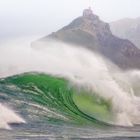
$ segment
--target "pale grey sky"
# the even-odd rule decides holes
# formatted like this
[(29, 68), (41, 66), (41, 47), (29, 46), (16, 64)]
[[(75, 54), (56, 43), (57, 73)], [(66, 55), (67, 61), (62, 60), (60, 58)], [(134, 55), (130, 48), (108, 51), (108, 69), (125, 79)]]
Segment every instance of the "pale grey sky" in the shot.
[(140, 17), (140, 0), (68, 0), (15, 0), (0, 0), (0, 38), (10, 37), (14, 36), (31, 35), (33, 34), (37, 35), (44, 35), (56, 30), (63, 26), (67, 24), (72, 20), (82, 14), (82, 10), (90, 6), (92, 7), (94, 13), (98, 15), (102, 19), (107, 22), (113, 21), (118, 19), (127, 17), (131, 18)]

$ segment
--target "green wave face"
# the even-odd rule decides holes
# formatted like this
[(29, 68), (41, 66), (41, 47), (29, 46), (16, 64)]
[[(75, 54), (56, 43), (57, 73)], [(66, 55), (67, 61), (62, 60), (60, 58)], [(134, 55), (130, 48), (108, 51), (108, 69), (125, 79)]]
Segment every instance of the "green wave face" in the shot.
[[(56, 122), (59, 120), (64, 121), (68, 123), (83, 124), (105, 124), (110, 122), (110, 120), (113, 120), (113, 115), (111, 109), (111, 103), (110, 101), (106, 101), (100, 97), (93, 93), (92, 94), (85, 88), (79, 88), (70, 83), (69, 81), (63, 78), (58, 77), (45, 74), (33, 73), (27, 73), (19, 75), (0, 80), (0, 91), (11, 96), (12, 94), (12, 98), (18, 98), (20, 103), (21, 102), (25, 101), (25, 104), (29, 104), (29, 105), (33, 104), (40, 107), (45, 108), (55, 113), (63, 116), (67, 119), (62, 119), (62, 117), (58, 118), (53, 116), (49, 116), (47, 112), (45, 115), (45, 117), (50, 119), (48, 120)], [(40, 114), (39, 112), (44, 112), (43, 110), (39, 109), (38, 108), (38, 114)], [(31, 110), (31, 112), (36, 112), (36, 110)], [(27, 115), (31, 115), (28, 111)], [(19, 97), (21, 96), (22, 98)]]

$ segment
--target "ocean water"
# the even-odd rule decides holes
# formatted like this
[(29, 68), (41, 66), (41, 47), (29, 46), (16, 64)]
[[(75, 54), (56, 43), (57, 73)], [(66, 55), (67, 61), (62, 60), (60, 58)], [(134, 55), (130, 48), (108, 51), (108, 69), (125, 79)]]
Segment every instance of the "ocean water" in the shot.
[(116, 128), (115, 127), (107, 129), (99, 129), (92, 127), (81, 127), (64, 125), (55, 125), (51, 124), (37, 123), (34, 122), (27, 125), (17, 125), (19, 126), (14, 125), (12, 131), (5, 130), (1, 130), (0, 134), (0, 138), (3, 140), (68, 140), (66, 139), (75, 140), (138, 140), (140, 139), (140, 135), (139, 133), (140, 127), (130, 128), (124, 128), (120, 127)]
[[(7, 129), (6, 124), (0, 132), (0, 138), (4, 140), (21, 140), (28, 139), (30, 140), (37, 139), (43, 140), (50, 139), (99, 139), (117, 140), (122, 139), (140, 139), (140, 127), (137, 125), (132, 127), (128, 126), (117, 126), (109, 124), (108, 116), (111, 121), (112, 116), (110, 105), (98, 96), (90, 96), (89, 93), (82, 89), (78, 89), (73, 87), (69, 82), (62, 78), (59, 78), (44, 74), (36, 73), (26, 73), (24, 74), (18, 75), (7, 78), (0, 81), (0, 99), (1, 103), (6, 104), (4, 110), (8, 118), (0, 118), (2, 122), (3, 121), (8, 122), (10, 117), (12, 117), (11, 123)], [(92, 109), (84, 108), (85, 106), (87, 103), (89, 107), (92, 106)], [(13, 111), (11, 107), (13, 107), (17, 112)], [(12, 116), (12, 113), (16, 113), (16, 116)], [(91, 98), (93, 98), (91, 104), (89, 104), (91, 102)], [(6, 108), (10, 109), (7, 112)], [(75, 98), (75, 93), (76, 95), (77, 98)], [(25, 120), (21, 119), (21, 115), (23, 119)], [(78, 100), (78, 103), (75, 101)], [(86, 110), (82, 110), (83, 108)], [(110, 116), (107, 115), (110, 114)]]
[(31, 47), (27, 46), (8, 45), (0, 48), (0, 107), (0, 140), (52, 140), (59, 139), (57, 140), (78, 139), (120, 140), (122, 139), (126, 140), (133, 139), (137, 140), (140, 139), (140, 105), (139, 90), (140, 72), (137, 70), (123, 71), (101, 56), (83, 48), (78, 46), (74, 46), (54, 41), (50, 41), (47, 43), (37, 43), (37, 45)]

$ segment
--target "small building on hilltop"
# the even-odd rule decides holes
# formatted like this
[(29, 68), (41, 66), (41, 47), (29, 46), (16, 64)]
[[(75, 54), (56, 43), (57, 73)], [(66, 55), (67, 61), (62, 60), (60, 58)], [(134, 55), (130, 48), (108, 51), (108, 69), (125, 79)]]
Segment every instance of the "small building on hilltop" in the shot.
[(93, 10), (92, 12), (91, 7), (89, 7), (89, 8), (84, 10), (83, 13), (84, 18), (85, 17), (89, 17), (89, 16), (93, 15)]

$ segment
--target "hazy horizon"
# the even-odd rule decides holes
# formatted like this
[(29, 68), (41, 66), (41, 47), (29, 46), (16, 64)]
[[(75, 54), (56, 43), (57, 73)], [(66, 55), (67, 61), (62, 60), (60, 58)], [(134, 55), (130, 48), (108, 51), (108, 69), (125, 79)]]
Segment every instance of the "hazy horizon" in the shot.
[(0, 40), (7, 39), (7, 38), (24, 36), (39, 35), (39, 36), (46, 35), (54, 31), (55, 31), (71, 22), (73, 19), (77, 17), (82, 15), (82, 13), (83, 9), (88, 8), (90, 5), (92, 8), (94, 13), (100, 17), (100, 18), (106, 22), (109, 22), (117, 20), (124, 18), (135, 18), (140, 16), (140, 1), (138, 0), (122, 0), (124, 1), (118, 0), (119, 1), (113, 0), (93, 0), (95, 1), (89, 0), (84, 0), (80, 1), (80, 0), (75, 1), (73, 0), (69, 1), (61, 0), (57, 1), (53, 0), (50, 1), (46, 0), (21, 0), (23, 1), (15, 0), (3, 0), (5, 1), (0, 1), (0, 20), (1, 18), (0, 27)]

